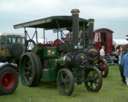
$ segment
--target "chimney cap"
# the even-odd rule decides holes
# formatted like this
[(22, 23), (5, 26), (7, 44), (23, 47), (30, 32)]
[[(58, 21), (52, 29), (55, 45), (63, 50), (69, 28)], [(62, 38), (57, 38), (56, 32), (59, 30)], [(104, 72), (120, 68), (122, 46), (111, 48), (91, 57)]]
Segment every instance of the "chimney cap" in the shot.
[(72, 15), (79, 14), (80, 13), (79, 9), (72, 9), (71, 11)]

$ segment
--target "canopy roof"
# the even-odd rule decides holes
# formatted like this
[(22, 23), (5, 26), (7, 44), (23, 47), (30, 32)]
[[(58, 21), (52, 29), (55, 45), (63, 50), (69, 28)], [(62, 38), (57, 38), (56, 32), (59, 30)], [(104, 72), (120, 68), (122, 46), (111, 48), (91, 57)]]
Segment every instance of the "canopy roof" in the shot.
[(94, 31), (97, 32), (107, 31), (111, 33), (112, 33), (114, 32), (110, 29), (106, 28), (101, 28)]
[[(53, 16), (49, 17), (40, 19), (27, 22), (14, 25), (14, 29), (23, 28), (25, 27), (38, 28), (52, 29), (61, 28), (71, 28), (72, 26), (72, 16)], [(88, 20), (81, 18), (80, 17), (79, 22), (80, 26), (84, 24), (87, 25), (88, 21)]]

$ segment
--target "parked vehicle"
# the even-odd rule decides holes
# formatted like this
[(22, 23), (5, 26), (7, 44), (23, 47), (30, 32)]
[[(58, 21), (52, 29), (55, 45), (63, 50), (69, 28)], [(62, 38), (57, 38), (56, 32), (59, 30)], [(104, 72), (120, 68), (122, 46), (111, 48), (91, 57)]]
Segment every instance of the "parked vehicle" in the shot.
[[(41, 82), (39, 81), (51, 82), (56, 81), (59, 92), (64, 95), (68, 95), (68, 96), (72, 94), (75, 86), (75, 83), (79, 84), (84, 83), (88, 91), (97, 92), (101, 89), (102, 85), (102, 76), (100, 71), (97, 66), (94, 62), (95, 60), (91, 59), (90, 61), (89, 57), (88, 59), (89, 53), (86, 49), (89, 45), (91, 41), (90, 34), (93, 33), (93, 21), (95, 20), (91, 19), (87, 20), (88, 19), (79, 18), (79, 11), (80, 10), (76, 9), (71, 10), (72, 16), (54, 16), (41, 19), (27, 22), (15, 25), (14, 26), (15, 29), (20, 28), (24, 28), (25, 32), (25, 51), (22, 55), (21, 59), (20, 60), (20, 67), (19, 65), (21, 79), (23, 84), (30, 87), (32, 86), (36, 86)], [(45, 34), (43, 34), (44, 36), (44, 43), (38, 43), (38, 37), (37, 28), (42, 28), (46, 30), (53, 30), (57, 32), (57, 39), (54, 41), (47, 42), (45, 38)], [(35, 28), (35, 31), (31, 39), (27, 31), (27, 28)], [(69, 32), (64, 38), (64, 30), (66, 30)], [(29, 44), (35, 45), (30, 47), (32, 49), (29, 49)], [(81, 30), (82, 32), (83, 33), (79, 34)], [(34, 36), (36, 40), (35, 42), (34, 40)], [(59, 33), (60, 35), (62, 37), (59, 37)], [(80, 39), (82, 38), (82, 35), (84, 39)]]
[(0, 35), (0, 65), (1, 63), (0, 70), (0, 95), (4, 95), (13, 93), (16, 89), (18, 84), (18, 67), (20, 55), (22, 54), (25, 48), (23, 47), (25, 46), (24, 43), (24, 37), (19, 35), (13, 34), (4, 34)]
[(12, 34), (4, 34), (0, 35), (0, 62), (11, 62), (9, 63), (13, 62), (18, 63), (18, 60), (21, 54), (23, 53), (24, 49), (24, 37), (20, 35)]

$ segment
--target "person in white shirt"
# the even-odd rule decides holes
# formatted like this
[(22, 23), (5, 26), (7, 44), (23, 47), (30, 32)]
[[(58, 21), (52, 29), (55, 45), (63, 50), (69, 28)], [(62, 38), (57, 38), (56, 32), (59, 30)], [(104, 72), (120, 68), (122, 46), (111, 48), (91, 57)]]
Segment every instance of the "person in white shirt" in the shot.
[(100, 50), (100, 55), (101, 57), (105, 57), (105, 47), (103, 45)]

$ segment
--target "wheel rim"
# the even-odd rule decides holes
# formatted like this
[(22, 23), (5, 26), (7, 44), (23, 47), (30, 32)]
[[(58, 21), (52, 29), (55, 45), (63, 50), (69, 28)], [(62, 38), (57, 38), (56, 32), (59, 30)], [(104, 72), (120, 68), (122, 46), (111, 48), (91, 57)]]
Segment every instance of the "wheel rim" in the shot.
[(8, 91), (12, 89), (16, 82), (16, 76), (12, 73), (7, 73), (5, 74), (4, 74), (1, 80), (1, 84), (5, 90), (9, 90)]
[(108, 70), (108, 67), (106, 63), (101, 61), (100, 64), (99, 62), (101, 72), (103, 77), (107, 76), (108, 71), (107, 73)]
[(104, 62), (100, 62), (100, 70), (103, 71), (107, 68), (107, 66)]
[(70, 87), (70, 79), (68, 75), (64, 72), (61, 72), (59, 76), (59, 82), (61, 83), (59, 83), (62, 88), (63, 88), (65, 92), (68, 92)]
[(29, 57), (27, 56), (25, 56), (23, 60), (22, 66), (23, 68), (22, 69), (23, 73), (22, 71), (22, 76), (24, 77), (25, 81), (30, 82), (32, 82), (33, 78), (32, 74), (33, 75), (32, 67), (32, 63)]
[(60, 93), (64, 95), (68, 95), (68, 96), (72, 94), (74, 88), (74, 84), (73, 81), (74, 83), (73, 79), (74, 81), (73, 76), (69, 76), (71, 75), (64, 70), (61, 70), (58, 74), (57, 78), (58, 86)]
[(91, 72), (90, 70), (87, 77), (88, 81), (86, 83), (87, 87), (92, 90), (95, 91), (99, 85), (101, 80), (100, 80), (99, 76), (99, 72), (98, 74), (95, 70), (91, 70)]

